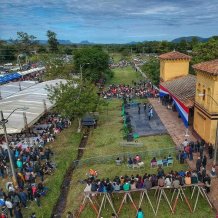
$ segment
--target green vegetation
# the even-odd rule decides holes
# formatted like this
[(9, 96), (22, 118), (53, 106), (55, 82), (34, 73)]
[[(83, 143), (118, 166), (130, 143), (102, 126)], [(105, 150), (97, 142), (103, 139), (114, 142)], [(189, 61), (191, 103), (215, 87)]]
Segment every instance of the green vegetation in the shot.
[(212, 60), (218, 58), (218, 37), (212, 37), (208, 42), (202, 43), (196, 43), (195, 48), (194, 46), (193, 52), (194, 56), (192, 61), (193, 63), (197, 63), (205, 61)]
[(156, 58), (151, 58), (142, 66), (142, 70), (152, 82), (153, 84), (157, 85), (159, 84), (160, 76), (160, 64), (158, 59)]
[(97, 95), (97, 91), (95, 86), (93, 84), (86, 80), (82, 82), (78, 80), (69, 80), (66, 84), (61, 83), (56, 86), (50, 86), (46, 88), (49, 92), (48, 98), (55, 104), (55, 110), (60, 113), (65, 117), (69, 117), (70, 119), (74, 118), (78, 119), (79, 124), (78, 127), (78, 132), (80, 132), (81, 126), (81, 120), (84, 115), (89, 112), (95, 112), (97, 104), (99, 103), (99, 96)]
[(108, 79), (112, 77), (112, 73), (109, 68), (109, 55), (105, 52), (103, 51), (101, 47), (96, 47), (80, 49), (74, 52), (74, 60), (75, 70), (83, 74), (83, 77), (93, 82), (97, 82), (101, 79)]
[[(114, 156), (110, 163), (104, 164), (98, 163), (90, 165), (89, 163), (76, 170), (72, 178), (72, 183), (68, 197), (66, 212), (78, 209), (83, 196), (82, 193), (85, 187), (85, 186), (78, 182), (80, 180), (86, 178), (86, 174), (90, 168), (96, 169), (99, 174), (99, 178), (113, 178), (117, 175), (122, 175), (129, 174), (127, 175), (145, 174), (143, 172), (156, 173), (157, 168), (150, 168), (150, 161), (152, 157), (146, 158), (148, 159), (143, 158), (145, 165), (145, 169), (129, 169), (124, 163), (120, 166), (115, 166), (115, 159), (120, 152), (122, 154), (123, 151), (119, 143), (122, 139), (122, 135), (119, 130), (122, 124), (119, 123), (120, 115), (120, 106), (121, 102), (117, 101), (110, 101), (109, 103), (108, 116), (106, 110), (100, 116), (100, 121), (99, 127), (92, 132), (84, 154), (83, 160), (87, 158), (94, 157), (98, 160), (98, 156), (112, 155), (113, 153)], [(143, 142), (143, 147), (137, 148), (137, 152), (148, 150), (157, 150), (166, 147), (170, 147), (174, 145), (171, 139), (167, 134), (162, 136), (155, 136), (140, 138), (138, 142)], [(203, 208), (191, 216), (196, 217), (203, 217), (207, 214), (211, 215), (215, 215), (206, 204), (204, 200), (200, 200), (198, 208)], [(125, 205), (120, 217), (134, 217), (135, 213), (129, 203)], [(162, 199), (160, 210), (159, 217), (172, 217), (166, 205), (166, 203)], [(179, 203), (177, 212), (173, 217), (179, 217), (185, 214), (190, 215), (184, 203)], [(188, 165), (180, 165), (176, 160), (172, 167), (164, 167), (165, 171), (175, 170), (188, 169)], [(81, 217), (95, 217), (91, 208), (88, 206), (82, 213)], [(103, 209), (102, 217), (109, 217), (111, 214), (111, 208)], [(143, 209), (146, 213), (148, 217), (152, 217), (152, 210), (143, 204)], [(123, 152), (136, 152), (136, 148), (125, 148)], [(134, 200), (138, 203), (139, 198), (138, 194), (134, 194)], [(121, 199), (115, 201), (116, 209), (121, 202)], [(155, 202), (154, 197), (151, 201)], [(78, 202), (74, 200), (78, 198)]]
[(132, 84), (132, 81), (136, 81), (142, 79), (143, 79), (140, 73), (139, 72), (135, 72), (131, 66), (127, 66), (129, 67), (121, 68), (117, 68), (113, 69), (114, 75), (115, 75), (109, 82), (108, 80), (108, 84)]
[(59, 44), (57, 39), (56, 37), (56, 33), (49, 30), (48, 29), (46, 36), (47, 34), (48, 40), (48, 44), (50, 53), (51, 52), (57, 52), (58, 50), (58, 44)]
[(124, 49), (124, 50), (120, 52), (110, 53), (109, 54), (112, 59), (114, 62), (114, 63), (118, 63), (119, 61), (124, 60), (131, 61), (131, 56), (127, 49)]
[[(118, 154), (122, 154), (125, 152), (136, 152), (154, 150), (158, 151), (164, 148), (175, 146), (169, 135), (143, 137), (138, 140), (143, 143), (143, 147), (136, 148), (130, 147), (126, 147), (124, 150), (119, 144), (122, 140), (123, 142), (121, 128), (122, 128), (121, 107), (121, 101), (117, 99), (112, 100), (108, 100), (108, 106), (104, 108), (100, 114), (98, 128), (93, 130), (89, 138), (88, 143), (84, 151), (83, 162), (89, 158), (95, 157), (95, 161), (86, 162), (74, 172), (65, 210), (65, 214), (69, 211), (74, 211), (78, 209), (83, 197), (83, 192), (85, 185), (78, 182), (86, 178), (86, 174), (90, 168), (97, 170), (99, 174), (99, 178), (108, 178), (112, 179), (116, 176), (128, 174), (129, 175), (144, 174), (144, 172), (152, 173), (156, 173), (157, 168), (150, 168), (150, 161), (152, 156), (148, 157), (142, 156), (145, 165), (145, 169), (130, 169), (124, 163), (120, 166), (115, 166), (115, 158), (117, 158)], [(179, 202), (175, 215), (171, 215), (164, 199), (162, 200), (158, 216), (162, 218), (174, 217), (179, 218), (185, 215), (189, 216), (188, 209), (184, 202)], [(200, 210), (190, 216), (194, 217), (213, 217), (214, 215), (213, 211), (206, 205), (204, 200), (200, 199), (198, 207)], [(123, 205), (124, 206), (119, 217), (128, 218), (126, 217), (134, 218), (136, 213), (130, 205), (129, 203)], [(115, 70), (115, 76), (112, 81), (122, 83), (123, 73), (127, 68)], [(181, 166), (176, 160), (173, 166), (164, 168), (165, 171), (186, 169), (189, 167), (185, 164)], [(87, 206), (81, 215), (81, 217), (96, 217), (91, 207), (91, 206)], [(147, 203), (143, 203), (142, 207), (147, 217), (153, 217), (153, 213)], [(126, 73), (126, 78), (130, 77), (130, 79), (126, 79), (126, 83), (131, 82), (132, 79), (136, 80), (136, 75), (133, 70), (131, 72), (130, 68)], [(100, 162), (100, 156), (105, 156), (108, 155), (114, 155), (109, 162), (105, 164)], [(110, 217), (112, 211), (110, 207), (106, 206), (102, 213), (102, 217)], [(115, 197), (114, 204), (117, 210), (121, 201), (121, 195), (120, 198)], [(138, 204), (139, 198), (139, 194), (134, 194), (133, 198), (137, 205)], [(151, 196), (153, 204), (155, 201), (154, 197)], [(162, 158), (162, 156), (157, 156), (158, 158)], [(174, 153), (172, 154), (174, 158), (175, 159)], [(100, 202), (97, 197), (98, 203)], [(167, 156), (170, 153), (166, 153)], [(190, 197), (190, 192), (188, 191)]]
[(42, 209), (38, 208), (35, 202), (32, 202), (29, 209), (23, 209), (24, 217), (29, 217), (32, 212), (36, 212), (36, 216), (40, 218), (43, 217), (50, 217), (52, 210), (55, 205), (60, 193), (60, 187), (62, 183), (65, 173), (69, 166), (72, 162), (77, 156), (78, 146), (80, 142), (81, 138), (81, 134), (76, 133), (76, 129), (77, 125), (74, 121), (70, 127), (59, 134), (54, 142), (48, 145), (54, 153), (53, 161), (55, 161), (57, 165), (57, 169), (56, 169), (54, 174), (46, 177), (45, 182), (45, 186), (49, 188), (47, 195), (41, 199)]

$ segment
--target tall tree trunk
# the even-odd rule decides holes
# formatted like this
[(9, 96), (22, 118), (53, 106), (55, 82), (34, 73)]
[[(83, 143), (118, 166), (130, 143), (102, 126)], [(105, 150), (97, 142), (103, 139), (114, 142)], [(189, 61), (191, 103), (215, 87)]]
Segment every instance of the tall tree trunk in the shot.
[(78, 127), (77, 132), (80, 133), (81, 131), (81, 118), (78, 118)]

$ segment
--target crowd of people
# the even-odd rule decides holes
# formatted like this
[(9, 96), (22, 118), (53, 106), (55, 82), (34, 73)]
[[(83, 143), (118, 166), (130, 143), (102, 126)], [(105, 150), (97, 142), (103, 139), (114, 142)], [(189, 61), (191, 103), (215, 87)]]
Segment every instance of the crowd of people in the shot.
[(139, 98), (158, 97), (158, 90), (155, 89), (150, 81), (142, 81), (136, 82), (132, 81), (132, 86), (123, 84), (116, 85), (114, 84), (110, 85), (107, 90), (105, 90), (101, 93), (102, 97), (106, 99), (109, 98), (123, 98), (130, 101), (131, 102), (132, 99), (137, 97)]
[(5, 189), (0, 189), (0, 205), (2, 208), (2, 217), (14, 217), (19, 218), (23, 217), (21, 208), (27, 208), (27, 201), (35, 201), (38, 207), (41, 207), (40, 198), (46, 195), (48, 188), (44, 186), (44, 179), (45, 175), (51, 175), (54, 173), (56, 166), (55, 162), (51, 158), (53, 153), (48, 144), (50, 142), (55, 140), (56, 134), (60, 132), (71, 124), (69, 120), (57, 114), (48, 114), (40, 120), (37, 124), (32, 127), (28, 133), (9, 135), (8, 139), (10, 144), (10, 150), (13, 162), (16, 169), (17, 186), (15, 187), (14, 183), (8, 181), (12, 175), (10, 170), (8, 152), (5, 146), (5, 139), (3, 136), (0, 140), (0, 175), (2, 178), (2, 183), (6, 182)]
[(130, 62), (129, 62), (125, 60), (121, 60), (117, 63), (114, 63), (113, 59), (111, 59), (111, 62), (109, 66), (111, 69), (118, 68), (122, 68), (126, 67), (130, 65)]
[[(199, 171), (200, 171), (201, 167), (206, 173), (206, 168), (208, 161), (205, 151), (207, 147), (209, 160), (213, 158), (214, 149), (212, 144), (208, 144), (207, 146), (204, 140), (193, 142), (189, 142), (186, 138), (183, 143), (181, 145), (179, 149), (178, 158), (178, 159), (182, 165), (186, 159), (189, 159), (191, 162), (193, 159), (193, 153), (199, 153), (199, 156), (197, 157), (196, 166), (196, 170)], [(213, 165), (210, 172), (211, 176), (215, 176), (216, 174), (216, 172), (215, 165)]]
[(184, 171), (183, 170), (179, 171), (170, 171), (169, 173), (165, 173), (163, 167), (159, 166), (156, 174), (152, 174), (146, 173), (143, 175), (139, 175), (139, 174), (130, 176), (126, 175), (120, 176), (116, 176), (111, 180), (108, 178), (98, 179), (97, 177), (93, 176), (87, 179), (86, 182), (87, 183), (84, 192), (106, 192), (110, 193), (123, 190), (126, 191), (138, 189), (145, 189), (149, 190), (153, 187), (159, 187), (178, 188), (182, 186), (187, 185), (198, 184), (199, 182), (204, 183), (207, 193), (210, 192), (210, 186), (211, 180), (209, 174), (202, 175), (201, 171), (192, 170)]

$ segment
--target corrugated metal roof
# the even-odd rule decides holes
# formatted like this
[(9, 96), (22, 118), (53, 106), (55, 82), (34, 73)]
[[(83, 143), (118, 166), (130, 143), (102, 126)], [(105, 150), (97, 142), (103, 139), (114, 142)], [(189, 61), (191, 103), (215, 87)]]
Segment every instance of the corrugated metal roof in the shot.
[(0, 90), (1, 98), (3, 99), (12, 95), (15, 94), (20, 91), (20, 87), (22, 91), (23, 90), (30, 87), (31, 86), (35, 85), (37, 83), (34, 81), (19, 81), (17, 82), (11, 82), (0, 86)]
[[(61, 82), (65, 83), (67, 81), (65, 80), (57, 79), (59, 80), (54, 80), (48, 81), (41, 83), (39, 83), (26, 89), (6, 98), (0, 101), (0, 110), (2, 110), (5, 118), (15, 109), (18, 108), (22, 108), (24, 107), (29, 108), (25, 111), (27, 120), (28, 127), (34, 124), (44, 113), (45, 112), (44, 103), (45, 101), (48, 110), (52, 108), (53, 104), (49, 101), (47, 95), (48, 93), (46, 89), (46, 85), (55, 85)], [(8, 122), (6, 125), (8, 134), (9, 133), (19, 133), (23, 130), (25, 129), (25, 124), (24, 120), (23, 111), (21, 110), (17, 110), (9, 117)], [(0, 125), (0, 134), (3, 134), (3, 131)]]

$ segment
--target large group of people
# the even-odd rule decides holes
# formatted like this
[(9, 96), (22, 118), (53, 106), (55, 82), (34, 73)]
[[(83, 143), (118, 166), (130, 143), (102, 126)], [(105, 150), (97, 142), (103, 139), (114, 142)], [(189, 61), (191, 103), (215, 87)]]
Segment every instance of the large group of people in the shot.
[[(196, 166), (196, 170), (199, 171), (200, 171), (201, 168), (205, 170), (206, 172), (206, 167), (208, 162), (208, 158), (211, 159), (213, 158), (214, 148), (213, 150), (213, 145), (211, 144), (206, 145), (205, 141), (204, 140), (193, 142), (186, 139), (185, 139), (183, 143), (181, 145), (179, 149), (178, 158), (178, 159), (182, 165), (186, 159), (189, 159), (191, 162), (193, 159), (193, 153), (199, 153), (199, 156), (197, 157)], [(215, 176), (216, 174), (216, 172), (215, 165), (213, 165), (210, 172), (211, 176)], [(208, 156), (208, 157), (205, 152), (206, 148), (208, 152)]]
[(44, 179), (45, 175), (51, 175), (55, 172), (56, 164), (52, 160), (53, 153), (48, 144), (50, 142), (55, 141), (56, 135), (71, 124), (69, 119), (63, 118), (57, 114), (48, 114), (32, 127), (28, 133), (24, 134), (17, 134), (9, 135), (8, 139), (10, 144), (10, 150), (13, 162), (16, 169), (17, 187), (14, 183), (10, 182), (11, 173), (9, 165), (9, 161), (8, 152), (5, 146), (5, 137), (0, 138), (0, 175), (2, 178), (2, 183), (5, 183), (5, 189), (0, 189), (0, 205), (2, 208), (2, 214), (6, 217), (22, 217), (22, 212), (21, 208), (27, 208), (27, 201), (35, 201), (38, 207), (41, 207), (40, 198), (46, 195), (48, 188), (44, 186)]
[(210, 193), (210, 184), (211, 180), (208, 174), (203, 175), (202, 172), (194, 170), (180, 171), (172, 171), (165, 173), (163, 167), (159, 166), (156, 174), (152, 174), (146, 173), (143, 175), (130, 175), (116, 176), (112, 179), (106, 178), (100, 179), (94, 176), (90, 177), (86, 180), (86, 186), (83, 192), (106, 192), (110, 193), (123, 190), (126, 191), (138, 189), (145, 189), (149, 190), (153, 187), (165, 187), (178, 188), (181, 186), (187, 185), (198, 184), (199, 182), (204, 183), (206, 191)]
[(114, 61), (112, 58), (111, 61), (110, 65), (109, 65), (111, 69), (118, 68), (122, 68), (126, 67), (130, 65), (130, 62), (129, 62), (125, 60), (121, 60), (117, 63), (114, 63)]
[(116, 85), (114, 84), (110, 85), (107, 90), (105, 90), (101, 93), (102, 97), (106, 99), (109, 98), (123, 98), (130, 101), (134, 98), (138, 97), (139, 98), (157, 97), (158, 96), (158, 92), (153, 86), (151, 82), (147, 81), (142, 81), (136, 82), (132, 81), (132, 86), (123, 84)]

